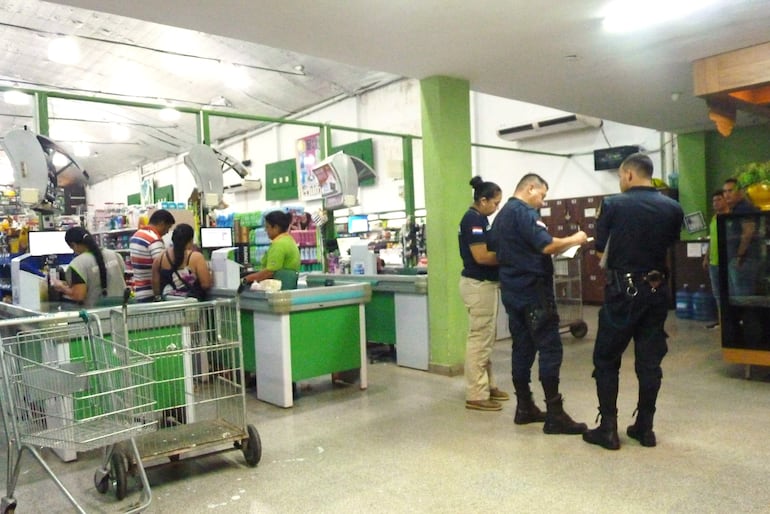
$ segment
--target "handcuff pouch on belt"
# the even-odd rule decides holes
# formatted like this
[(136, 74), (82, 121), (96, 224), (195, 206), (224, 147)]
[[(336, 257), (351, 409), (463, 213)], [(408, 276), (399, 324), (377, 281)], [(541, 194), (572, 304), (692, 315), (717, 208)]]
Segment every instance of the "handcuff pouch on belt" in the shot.
[(628, 272), (612, 271), (612, 277), (617, 284), (619, 289), (625, 286), (625, 292), (627, 296), (634, 297), (638, 295), (638, 287), (639, 281), (646, 282), (650, 287), (652, 293), (655, 293), (660, 286), (666, 279), (665, 273), (655, 270), (647, 272)]

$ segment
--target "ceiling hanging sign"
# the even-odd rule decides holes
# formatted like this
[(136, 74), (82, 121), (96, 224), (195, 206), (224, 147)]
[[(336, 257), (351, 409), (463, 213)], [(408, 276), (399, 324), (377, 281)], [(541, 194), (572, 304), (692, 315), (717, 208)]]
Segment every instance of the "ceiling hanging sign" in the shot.
[(322, 198), (321, 187), (313, 170), (317, 165), (320, 159), (320, 133), (298, 139), (296, 144), (297, 154), (296, 160), (297, 166), (297, 173), (300, 196), (301, 200), (313, 200)]
[(358, 204), (359, 171), (352, 157), (343, 153), (339, 152), (322, 161), (312, 170), (320, 186), (321, 195), (324, 200), (326, 208), (331, 210), (344, 207), (351, 207)]

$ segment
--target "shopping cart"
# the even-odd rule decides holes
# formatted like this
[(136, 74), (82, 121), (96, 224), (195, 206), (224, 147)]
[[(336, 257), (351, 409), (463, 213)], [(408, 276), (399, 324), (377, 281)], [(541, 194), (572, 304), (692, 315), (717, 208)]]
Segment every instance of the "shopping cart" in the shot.
[(579, 339), (584, 337), (588, 331), (587, 325), (583, 319), (581, 259), (580, 253), (578, 250), (574, 257), (560, 256), (554, 258), (554, 289), (555, 299), (560, 320), (560, 333), (570, 332), (574, 337)]
[[(3, 377), (0, 397), (3, 421), (7, 438), (7, 489), (0, 505), (3, 514), (15, 512), (16, 502), (14, 495), (20, 472), (22, 455), (25, 449), (31, 454), (79, 512), (85, 512), (41, 456), (36, 447), (82, 451), (105, 448), (99, 479), (106, 492), (112, 463), (117, 460), (116, 444), (127, 440), (134, 455), (139, 456), (134, 437), (157, 430), (157, 423), (151, 415), (154, 410), (151, 382), (152, 359), (119, 343), (103, 338), (99, 319), (84, 312), (79, 313), (23, 318), (0, 322), (3, 334), (0, 355)], [(142, 484), (140, 504), (127, 512), (140, 512), (151, 503), (151, 492), (143, 467), (137, 468)]]
[[(201, 302), (187, 300), (125, 306), (121, 309), (112, 309), (110, 313), (113, 340), (154, 358), (153, 391), (156, 402), (154, 414), (160, 428), (157, 432), (142, 436), (136, 440), (141, 460), (148, 463), (162, 457), (177, 461), (183, 453), (192, 452), (210, 453), (235, 449), (241, 450), (248, 465), (255, 467), (261, 458), (261, 441), (256, 428), (245, 421), (245, 389), (243, 378), (240, 318), (238, 301), (224, 300)], [(127, 454), (126, 462), (130, 467), (133, 463)]]

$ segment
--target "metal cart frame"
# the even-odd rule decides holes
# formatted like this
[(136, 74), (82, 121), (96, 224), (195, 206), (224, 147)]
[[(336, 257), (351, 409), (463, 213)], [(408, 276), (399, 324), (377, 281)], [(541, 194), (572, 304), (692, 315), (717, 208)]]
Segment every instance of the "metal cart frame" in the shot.
[(189, 300), (131, 305), (110, 310), (113, 340), (154, 357), (153, 383), (156, 405), (153, 414), (160, 426), (159, 431), (137, 438), (140, 460), (149, 461), (164, 457), (174, 461), (187, 452), (216, 452), (238, 449), (242, 451), (248, 465), (255, 466), (261, 458), (261, 442), (256, 428), (245, 421), (245, 389), (242, 358), (242, 341), (238, 300), (220, 300), (201, 302)]
[[(139, 456), (134, 437), (157, 430), (157, 423), (150, 415), (154, 408), (151, 384), (152, 359), (123, 345), (103, 337), (99, 320), (83, 311), (77, 314), (30, 317), (0, 322), (3, 334), (0, 355), (3, 376), (0, 394), (3, 422), (7, 437), (7, 489), (0, 505), (3, 514), (15, 512), (16, 504), (14, 493), (20, 475), (22, 454), (25, 450), (29, 452), (78, 511), (85, 512), (41, 456), (36, 447), (82, 451), (105, 448), (100, 477), (105, 491), (116, 444), (128, 440), (134, 454)], [(150, 505), (152, 495), (143, 467), (138, 466), (142, 486), (140, 505), (127, 512), (140, 512)]]
[(582, 271), (580, 251), (573, 257), (567, 257), (563, 256), (554, 258), (554, 292), (557, 309), (560, 319), (560, 333), (570, 332), (577, 339), (584, 338), (588, 331), (587, 325), (583, 318), (582, 283)]

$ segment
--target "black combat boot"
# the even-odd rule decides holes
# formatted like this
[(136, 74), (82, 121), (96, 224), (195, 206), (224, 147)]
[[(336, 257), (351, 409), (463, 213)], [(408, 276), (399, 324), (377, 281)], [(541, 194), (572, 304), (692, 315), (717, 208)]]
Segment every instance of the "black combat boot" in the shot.
[(575, 422), (563, 409), (563, 398), (561, 393), (550, 399), (546, 398), (547, 411), (543, 428), (543, 432), (547, 434), (583, 434), (587, 429), (587, 424)]
[(627, 431), (626, 432), (628, 436), (640, 442), (641, 445), (647, 447), (656, 447), (656, 439), (654, 431), (652, 430), (653, 426), (654, 408), (652, 411), (648, 410), (638, 410), (636, 419), (634, 424), (627, 427)]
[(532, 393), (528, 382), (520, 381), (514, 381), (514, 387), (517, 400), (517, 405), (514, 419), (514, 423), (519, 425), (532, 423), (545, 422), (545, 414), (536, 405), (533, 400)]
[(616, 450), (620, 449), (619, 435), (617, 429), (617, 410), (613, 413), (609, 414), (600, 414), (601, 418), (601, 423), (597, 428), (587, 431), (581, 436), (586, 443), (598, 445), (609, 450)]
[(546, 418), (546, 414), (537, 407), (533, 400), (532, 393), (525, 394), (527, 395), (517, 393), (517, 405), (514, 419), (514, 423), (518, 425), (533, 423), (544, 422)]

